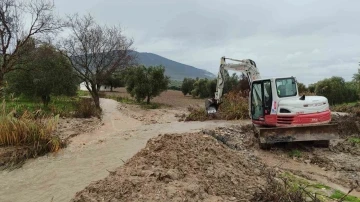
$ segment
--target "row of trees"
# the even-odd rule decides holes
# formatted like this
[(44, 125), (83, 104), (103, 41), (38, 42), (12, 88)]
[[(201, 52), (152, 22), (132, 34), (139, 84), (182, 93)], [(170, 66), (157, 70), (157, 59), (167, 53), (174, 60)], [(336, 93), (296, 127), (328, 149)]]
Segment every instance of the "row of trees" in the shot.
[[(353, 75), (353, 81), (346, 82), (342, 77), (335, 76), (321, 80), (313, 84), (311, 84), (307, 87), (302, 83), (298, 81), (298, 89), (300, 94), (314, 94), (327, 97), (331, 105), (358, 101), (360, 94), (360, 68), (357, 73)], [(213, 97), (216, 90), (217, 79), (209, 80), (211, 79), (199, 79), (185, 78), (182, 83), (181, 90), (184, 95), (192, 95), (193, 97), (204, 98)], [(229, 92), (230, 90), (234, 90), (240, 92), (244, 91), (249, 90), (249, 86), (247, 78), (243, 73), (240, 77), (235, 74), (234, 73), (231, 77), (227, 72), (226, 76), (224, 88), (224, 94)]]
[[(189, 78), (184, 78), (181, 88), (182, 93), (185, 95), (190, 95), (194, 97), (202, 98), (213, 97), (216, 91), (217, 79), (206, 79), (208, 78), (203, 79), (195, 78), (197, 79)], [(223, 93), (227, 93), (231, 90), (245, 91), (250, 89), (247, 77), (243, 74), (239, 76), (235, 73), (234, 73), (230, 76), (228, 72), (226, 71), (225, 77), (225, 81)]]
[[(359, 85), (358, 85), (356, 80), (347, 82), (342, 77), (334, 76), (333, 77), (324, 79), (313, 84), (309, 84), (308, 91), (317, 95), (324, 96), (328, 98), (330, 104), (332, 105), (345, 103), (354, 102), (359, 100), (360, 90)], [(354, 76), (355, 77), (356, 73)]]

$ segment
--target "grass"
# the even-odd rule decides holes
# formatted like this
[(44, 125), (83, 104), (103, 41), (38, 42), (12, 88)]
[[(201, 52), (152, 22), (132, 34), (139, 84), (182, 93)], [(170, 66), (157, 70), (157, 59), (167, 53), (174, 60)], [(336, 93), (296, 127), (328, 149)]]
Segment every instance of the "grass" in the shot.
[(309, 181), (305, 179), (294, 175), (288, 172), (285, 172), (280, 175), (280, 179), (285, 179), (288, 185), (292, 187), (291, 190), (305, 189), (306, 187), (306, 191), (313, 194), (317, 193), (316, 194), (317, 198), (321, 201), (328, 201), (329, 198), (337, 200), (342, 199), (341, 201), (352, 202), (360, 202), (360, 199), (354, 196), (349, 195), (345, 196), (346, 194), (336, 189), (334, 189), (326, 185), (319, 183), (314, 183)]
[(330, 107), (331, 111), (342, 112), (343, 112), (356, 115), (356, 116), (360, 116), (360, 102), (354, 102), (352, 103), (347, 103), (336, 105)]
[(330, 197), (330, 198), (335, 199), (344, 199), (341, 201), (354, 202), (360, 202), (360, 199), (356, 197), (352, 196), (349, 195), (345, 196), (346, 194), (338, 190), (335, 190), (331, 196)]
[(40, 100), (36, 99), (31, 99), (23, 97), (13, 98), (6, 98), (6, 111), (15, 111), (19, 116), (25, 112), (35, 114), (39, 116), (43, 116), (50, 117), (58, 115), (62, 117), (90, 118), (91, 116), (95, 116), (99, 117), (100, 113), (97, 111), (91, 98), (77, 97), (85, 94), (78, 92), (78, 96), (71, 97), (63, 96), (52, 96), (50, 102), (47, 107), (43, 105)]
[(352, 137), (348, 139), (350, 140), (349, 141), (356, 144), (360, 144), (360, 138), (356, 137)]
[(7, 104), (6, 105), (6, 109), (7, 111), (12, 110), (16, 110), (17, 113), (22, 114), (26, 111), (29, 112), (35, 113), (39, 113), (42, 115), (53, 116), (58, 114), (62, 117), (66, 117), (71, 116), (71, 112), (75, 111), (75, 107), (74, 105), (78, 100), (79, 99), (75, 97), (57, 96), (53, 96), (48, 106), (44, 106), (39, 100), (21, 97), (14, 99), (6, 99)]
[(37, 115), (32, 113), (28, 111), (24, 111), (21, 115), (16, 114), (14, 110), (10, 111), (11, 112), (7, 111), (7, 105), (5, 101), (1, 104), (0, 117), (0, 146), (4, 147), (11, 146), (21, 147), (27, 151), (23, 156), (14, 158), (12, 160), (17, 162), (22, 160), (22, 158), (34, 157), (50, 152), (56, 152), (66, 145), (64, 144), (58, 136), (54, 134), (54, 132), (57, 126), (59, 115), (52, 117), (37, 117)]
[(302, 154), (300, 150), (294, 149), (289, 152), (289, 156), (292, 157), (301, 158), (302, 156)]

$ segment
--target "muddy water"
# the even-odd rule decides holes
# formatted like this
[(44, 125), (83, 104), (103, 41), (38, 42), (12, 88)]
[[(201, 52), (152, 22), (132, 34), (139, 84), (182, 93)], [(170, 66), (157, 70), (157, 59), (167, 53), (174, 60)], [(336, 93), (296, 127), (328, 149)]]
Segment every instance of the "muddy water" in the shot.
[(70, 145), (58, 153), (30, 160), (21, 168), (10, 172), (6, 171), (0, 171), (0, 202), (36, 202), (40, 201), (45, 202), (69, 201), (74, 196), (76, 192), (81, 190), (90, 183), (104, 178), (108, 175), (108, 171), (112, 171), (144, 147), (147, 141), (161, 133), (173, 133), (194, 132), (203, 128), (212, 128), (234, 124), (234, 122), (215, 121), (209, 122), (193, 122), (189, 123), (179, 122), (174, 122), (162, 124), (145, 125), (141, 122), (122, 114), (117, 108), (117, 102), (103, 98), (101, 102), (104, 113), (104, 125), (99, 129), (93, 132), (74, 137)]

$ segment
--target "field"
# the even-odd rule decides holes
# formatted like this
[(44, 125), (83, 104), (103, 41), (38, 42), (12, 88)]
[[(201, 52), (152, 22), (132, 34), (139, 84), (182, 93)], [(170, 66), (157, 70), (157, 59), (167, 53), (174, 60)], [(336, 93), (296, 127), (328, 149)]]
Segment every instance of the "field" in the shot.
[[(162, 104), (173, 108), (186, 108), (189, 106), (204, 106), (204, 99), (195, 99), (190, 96), (184, 96), (181, 91), (172, 90), (168, 90), (164, 92), (159, 96), (154, 98), (151, 102)], [(131, 97), (128, 93), (127, 93), (125, 88), (118, 88), (114, 89), (114, 92), (105, 92), (106, 95), (112, 97), (132, 98)]]

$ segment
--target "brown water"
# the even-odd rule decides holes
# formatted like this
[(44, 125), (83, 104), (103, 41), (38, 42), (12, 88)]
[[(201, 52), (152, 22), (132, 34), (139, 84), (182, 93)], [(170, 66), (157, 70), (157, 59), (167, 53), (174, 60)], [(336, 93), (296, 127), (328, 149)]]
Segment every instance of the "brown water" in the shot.
[(221, 121), (193, 122), (174, 122), (162, 124), (145, 125), (141, 122), (122, 114), (117, 108), (117, 102), (112, 100), (102, 99), (101, 102), (104, 113), (104, 125), (99, 129), (88, 134), (84, 134), (73, 138), (72, 142), (69, 146), (58, 153), (30, 160), (21, 168), (10, 172), (6, 171), (0, 171), (0, 202), (47, 202), (68, 201), (79, 191), (92, 182), (105, 178), (108, 174), (108, 172), (122, 165), (124, 161), (130, 158), (141, 149), (145, 146), (146, 142), (151, 138), (163, 133), (173, 133), (194, 132), (204, 128), (212, 128), (234, 124), (237, 122)]

